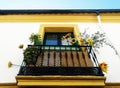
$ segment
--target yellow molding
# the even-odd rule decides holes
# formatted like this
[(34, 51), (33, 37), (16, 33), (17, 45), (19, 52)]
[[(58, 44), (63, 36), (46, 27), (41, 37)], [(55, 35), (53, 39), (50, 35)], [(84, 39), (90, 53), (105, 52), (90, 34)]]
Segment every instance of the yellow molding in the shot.
[(113, 13), (110, 14), (106, 13), (107, 14), (104, 13), (99, 15), (101, 16), (101, 21), (104, 22), (120, 22), (120, 13), (115, 13), (117, 14)]
[(12, 82), (8, 83), (0, 83), (0, 88), (18, 88), (17, 83), (15, 82), (12, 83)]
[(52, 15), (54, 14), (50, 15), (52, 14), (47, 15), (43, 15), (39, 14), (40, 15), (0, 15), (0, 21), (3, 22), (81, 22), (79, 21), (83, 22), (81, 21), (86, 22), (91, 22), (89, 21), (97, 22), (97, 20), (94, 15), (61, 15), (63, 14), (59, 15), (56, 14)]
[[(63, 14), (58, 13), (60, 14), (18, 14), (14, 15), (16, 14), (12, 15), (0, 15), (0, 22), (98, 22), (97, 19), (96, 14), (94, 13), (77, 13), (79, 14), (75, 13)], [(120, 13), (101, 13), (100, 16), (101, 14), (101, 18), (102, 22), (120, 22)]]
[(18, 86), (105, 86), (105, 85), (103, 81), (104, 80), (38, 80), (40, 81), (36, 80), (38, 81), (34, 80), (18, 80)]
[[(95, 88), (120, 88), (120, 82), (106, 82), (104, 87), (95, 87)], [(20, 88), (18, 87), (16, 82), (12, 83), (10, 82), (10, 83), (0, 83), (0, 88)], [(54, 88), (77, 88), (75, 86), (71, 87), (69, 86), (67, 87), (67, 86), (56, 86), (56, 87), (54, 87)], [(42, 80), (45, 79), (48, 77), (42, 76), (43, 77)], [(85, 87), (85, 88), (94, 88), (89, 86), (88, 87)], [(79, 88), (84, 88), (83, 86), (79, 86)], [(49, 86), (49, 88), (53, 88), (53, 86)], [(22, 78), (22, 77), (18, 77), (19, 79)], [(35, 79), (35, 77), (32, 77), (32, 80), (34, 78)], [(39, 76), (36, 79), (39, 79)], [(23, 78), (25, 78), (25, 76), (23, 76)], [(52, 79), (50, 77), (48, 79)], [(33, 88), (33, 87), (36, 88), (35, 86), (32, 87)], [(27, 76), (26, 79), (27, 79)], [(59, 77), (56, 77), (59, 78)], [(46, 87), (43, 87), (46, 88)], [(38, 88), (38, 87), (37, 87)], [(48, 88), (48, 87), (47, 88)]]
[(20, 86), (105, 86), (104, 80), (105, 82), (105, 77), (103, 76), (17, 76), (16, 79), (18, 83), (17, 85)]
[(8, 83), (0, 83), (0, 86), (16, 86), (18, 84), (15, 82), (12, 82)]
[[(106, 82), (105, 85), (107, 86), (120, 86), (120, 82)], [(120, 87), (119, 87), (119, 88), (120, 88)]]
[(0, 88), (19, 88), (17, 85), (15, 86), (0, 86)]
[(107, 79), (103, 76), (79, 76), (81, 75), (77, 76), (58, 76), (60, 75), (56, 76), (54, 75), (52, 76), (48, 75), (46, 76), (16, 76), (16, 79), (20, 79), (19, 80), (23, 79), (30, 80), (28, 79), (35, 80), (49, 80), (47, 79), (52, 80), (57, 80), (55, 79), (60, 80), (71, 80), (69, 79), (74, 80), (84, 80), (82, 79), (86, 80), (87, 79), (88, 80), (93, 79), (91, 80), (100, 79), (104, 80)]

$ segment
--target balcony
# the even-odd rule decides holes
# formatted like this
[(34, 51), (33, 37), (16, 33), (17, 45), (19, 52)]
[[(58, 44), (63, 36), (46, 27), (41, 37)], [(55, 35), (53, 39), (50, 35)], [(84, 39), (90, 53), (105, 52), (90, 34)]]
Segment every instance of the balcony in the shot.
[[(62, 46), (36, 45), (32, 46), (32, 45), (27, 46), (30, 47), (35, 47), (39, 52), (36, 58), (35, 63), (35, 64), (31, 66), (27, 64), (26, 65), (24, 60), (20, 68), (20, 70), (16, 78), (19, 86), (30, 86), (30, 80), (33, 80), (34, 84), (32, 83), (33, 86), (39, 85), (44, 86), (43, 83), (44, 85), (43, 81), (41, 84), (41, 80), (43, 80), (48, 83), (48, 79), (50, 83), (49, 85), (53, 86), (63, 85), (66, 86), (71, 85), (69, 82), (75, 81), (79, 81), (78, 85), (74, 82), (72, 85), (75, 86), (81, 86), (79, 85), (85, 86), (87, 85), (86, 82), (88, 83), (88, 86), (104, 86), (105, 84), (104, 85), (105, 78), (100, 67), (99, 66), (97, 58), (95, 53), (91, 46)], [(55, 81), (56, 80), (62, 81), (56, 84)], [(63, 80), (69, 83), (65, 85), (63, 82)], [(52, 81), (54, 82), (53, 85), (52, 85)], [(92, 83), (94, 80), (94, 84)], [(20, 81), (23, 80), (25, 80), (24, 81)], [(36, 81), (37, 79), (37, 83)], [(39, 79), (39, 83), (38, 81)], [(82, 85), (81, 83), (82, 81)], [(25, 81), (26, 80), (26, 83)]]

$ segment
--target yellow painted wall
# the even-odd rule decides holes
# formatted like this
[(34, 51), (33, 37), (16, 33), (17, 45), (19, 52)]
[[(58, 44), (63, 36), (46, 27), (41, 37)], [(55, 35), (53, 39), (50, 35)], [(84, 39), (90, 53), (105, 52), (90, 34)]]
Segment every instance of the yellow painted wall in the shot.
[[(12, 15), (0, 15), (0, 22), (97, 22), (97, 18), (95, 13), (74, 13), (62, 14), (58, 13), (60, 14), (18, 14), (14, 15), (16, 14)], [(100, 14), (102, 22), (120, 22), (120, 13), (102, 13)]]

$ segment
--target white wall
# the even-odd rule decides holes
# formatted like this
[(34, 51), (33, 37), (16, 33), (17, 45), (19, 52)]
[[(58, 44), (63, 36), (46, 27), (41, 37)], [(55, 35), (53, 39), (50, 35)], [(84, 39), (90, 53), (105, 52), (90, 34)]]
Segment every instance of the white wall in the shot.
[[(107, 77), (106, 82), (120, 82), (120, 75), (119, 77), (120, 71), (119, 69), (120, 65), (120, 57), (117, 55), (116, 54), (114, 50), (109, 46), (107, 45), (105, 45), (97, 51), (99, 51), (99, 53), (96, 52), (98, 59), (100, 63), (102, 62), (106, 62), (108, 65), (108, 71), (107, 75), (105, 72), (105, 76)], [(86, 24), (79, 24), (79, 28), (81, 31), (82, 32), (83, 32), (85, 28), (86, 29), (89, 31), (86, 33), (93, 33), (99, 30), (101, 32), (105, 32), (107, 36), (107, 40), (110, 40), (112, 44), (113, 46), (114, 44), (114, 46), (120, 55), (120, 36), (119, 31), (120, 27), (120, 23), (104, 23), (102, 24), (102, 28), (99, 28), (101, 27), (97, 24), (94, 24), (90, 23), (92, 24), (88, 24), (84, 23)]]
[[(22, 62), (23, 58), (22, 50), (18, 49), (18, 45), (20, 44), (24, 44), (26, 48), (27, 44), (30, 44), (29, 39), (30, 34), (33, 33), (37, 33), (40, 27), (40, 24), (49, 24), (44, 22), (45, 23), (0, 23), (0, 58), (1, 59), (0, 64), (0, 82), (16, 82), (15, 77), (17, 74), (19, 70), (19, 67), (17, 66), (13, 66), (12, 68), (8, 68), (7, 63), (8, 65), (8, 61), (12, 61), (15, 64), (19, 64), (19, 66)], [(120, 59), (115, 53), (113, 49), (112, 49), (108, 46), (104, 45), (104, 47), (99, 50), (99, 54), (97, 53), (99, 61), (100, 62), (105, 61), (107, 64), (108, 62), (109, 70), (107, 74), (104, 75), (107, 77), (106, 83), (107, 82), (120, 82), (120, 75), (119, 77), (120, 71), (119, 69), (120, 65)], [(108, 36), (108, 37), (112, 42), (114, 44), (118, 51), (120, 51), (120, 34), (119, 36), (120, 23), (106, 23), (102, 24), (104, 30)], [(101, 30), (97, 23), (63, 23), (66, 24), (78, 24), (79, 26), (80, 31), (82, 32), (86, 29), (88, 29), (88, 32), (92, 32), (91, 33), (96, 31), (98, 30), (102, 31)], [(54, 23), (53, 24), (57, 24), (55, 23)], [(49, 23), (51, 24), (53, 23)]]

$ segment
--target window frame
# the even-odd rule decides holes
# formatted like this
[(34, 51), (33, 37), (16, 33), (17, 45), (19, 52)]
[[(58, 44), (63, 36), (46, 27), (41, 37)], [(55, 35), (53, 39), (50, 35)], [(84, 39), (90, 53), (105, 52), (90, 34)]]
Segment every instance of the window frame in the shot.
[(67, 33), (71, 33), (72, 35), (72, 39), (74, 36), (73, 32), (45, 32), (43, 44), (46, 45), (47, 34), (48, 35), (52, 35), (53, 34), (57, 35), (57, 45), (62, 45), (62, 39), (61, 39), (63, 35), (64, 37)]

